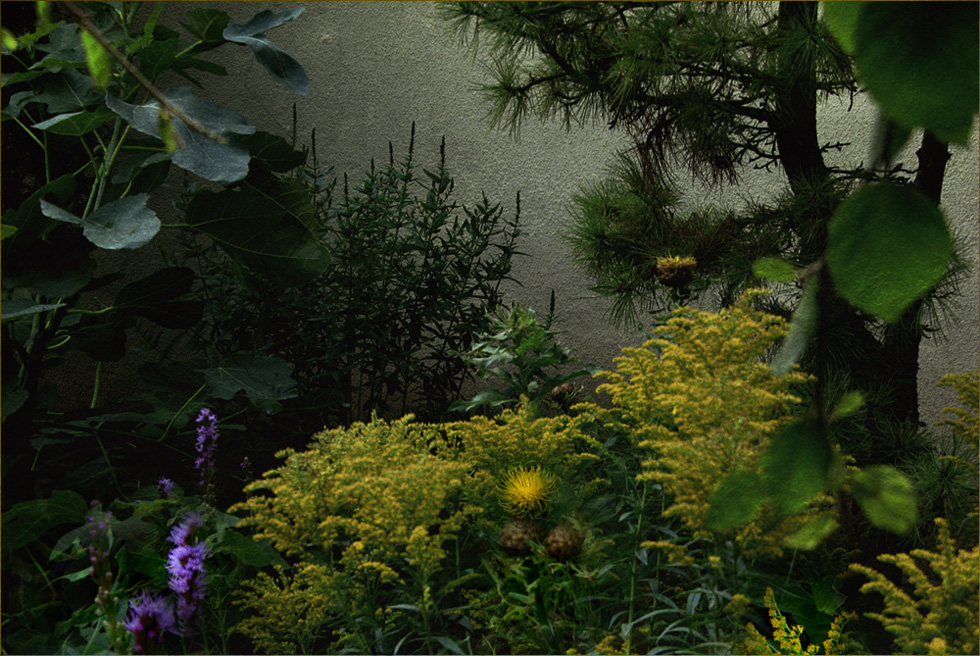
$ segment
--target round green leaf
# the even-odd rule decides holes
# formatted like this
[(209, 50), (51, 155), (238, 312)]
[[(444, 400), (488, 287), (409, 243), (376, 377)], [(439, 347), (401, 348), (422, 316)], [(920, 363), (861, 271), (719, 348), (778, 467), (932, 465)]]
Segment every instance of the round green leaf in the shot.
[(888, 116), (908, 127), (925, 127), (942, 140), (966, 144), (978, 109), (980, 78), (978, 35), (978, 2), (951, 2), (939, 4), (920, 2), (886, 3), (869, 2), (862, 8), (854, 35), (855, 50), (854, 55), (860, 78)]
[(944, 273), (954, 245), (942, 213), (931, 201), (912, 188), (887, 184), (869, 185), (851, 196), (835, 212), (828, 227), (828, 247), (826, 259), (830, 276), (838, 293), (853, 305), (890, 322), (897, 320), (908, 306), (935, 285)]

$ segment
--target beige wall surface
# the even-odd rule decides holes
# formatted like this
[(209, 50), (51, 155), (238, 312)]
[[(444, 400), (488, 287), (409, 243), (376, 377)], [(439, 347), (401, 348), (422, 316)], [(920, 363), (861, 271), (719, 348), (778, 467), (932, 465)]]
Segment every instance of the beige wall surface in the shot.
[[(210, 80), (204, 96), (237, 110), (260, 129), (288, 136), (294, 102), (298, 112), (298, 134), (303, 140), (315, 126), (319, 159), (356, 179), (373, 158), (383, 162), (388, 156), (388, 142), (393, 141), (396, 159), (406, 151), (411, 123), (416, 122), (416, 163), (426, 167), (437, 163), (440, 138), (446, 135), (448, 167), (456, 180), (456, 200), (472, 205), (482, 192), (512, 213), (516, 193), (520, 190), (524, 233), (514, 275), (524, 286), (509, 288), (509, 296), (546, 313), (551, 289), (555, 289), (562, 340), (587, 362), (608, 368), (622, 347), (642, 342), (641, 333), (615, 328), (606, 318), (609, 302), (589, 291), (590, 280), (574, 266), (561, 235), (568, 220), (572, 196), (579, 188), (603, 177), (614, 151), (626, 143), (624, 136), (595, 123), (566, 130), (556, 121), (527, 121), (517, 138), (505, 131), (491, 129), (485, 119), (487, 107), (474, 87), (488, 78), (477, 52), (463, 48), (447, 24), (437, 16), (433, 2), (328, 2), (304, 2), (305, 11), (297, 20), (272, 30), (268, 36), (302, 63), (311, 80), (311, 93), (304, 98), (291, 95), (266, 75), (244, 48), (226, 48), (216, 60), (228, 69), (229, 77)], [(943, 337), (925, 341), (921, 350), (919, 382), (924, 422), (934, 423), (943, 407), (955, 398), (948, 389), (935, 389), (935, 382), (945, 372), (978, 369), (978, 203), (980, 179), (976, 128), (967, 147), (953, 147), (942, 202), (971, 267)], [(865, 157), (875, 116), (873, 105), (860, 96), (852, 109), (833, 100), (819, 112), (822, 139), (853, 143), (842, 153), (833, 155), (831, 163), (859, 164)], [(747, 170), (739, 186), (707, 191), (691, 184), (687, 196), (692, 203), (737, 206), (747, 198), (763, 198), (783, 188), (782, 174)], [(244, 22), (263, 9), (278, 11), (297, 5), (291, 2), (210, 2), (206, 5), (227, 11), (233, 22)], [(180, 2), (168, 6), (169, 20), (175, 23), (193, 3)], [(909, 167), (914, 166), (914, 148), (905, 153)]]

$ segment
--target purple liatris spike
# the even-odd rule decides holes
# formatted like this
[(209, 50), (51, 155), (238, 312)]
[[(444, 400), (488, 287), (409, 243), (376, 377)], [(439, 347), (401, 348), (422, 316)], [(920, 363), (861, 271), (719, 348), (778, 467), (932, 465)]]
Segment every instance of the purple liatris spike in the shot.
[(202, 408), (196, 419), (197, 425), (197, 435), (196, 448), (198, 456), (195, 462), (195, 467), (198, 471), (201, 490), (206, 500), (212, 503), (214, 498), (213, 481), (215, 466), (215, 450), (219, 435), (216, 416), (209, 408)]
[(199, 621), (199, 607), (206, 594), (206, 586), (204, 562), (208, 554), (208, 549), (204, 543), (193, 541), (194, 534), (204, 523), (199, 513), (193, 512), (185, 516), (184, 520), (173, 528), (169, 540), (176, 546), (170, 551), (166, 567), (169, 577), (168, 585), (175, 594), (177, 599), (176, 610), (177, 618), (185, 636), (196, 632)]
[(135, 636), (134, 654), (145, 654), (149, 652), (154, 644), (161, 644), (165, 633), (174, 630), (175, 620), (171, 600), (163, 595), (144, 590), (141, 594), (130, 601), (130, 606), (123, 624), (125, 628)]
[(165, 498), (169, 496), (174, 490), (174, 484), (171, 479), (163, 477), (159, 479), (157, 483), (158, 491), (160, 497)]

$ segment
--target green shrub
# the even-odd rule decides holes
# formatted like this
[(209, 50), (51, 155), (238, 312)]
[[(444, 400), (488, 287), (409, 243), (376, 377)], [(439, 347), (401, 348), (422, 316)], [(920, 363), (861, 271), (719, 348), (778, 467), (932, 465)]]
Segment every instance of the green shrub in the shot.
[(484, 197), (473, 206), (462, 206), (452, 199), (454, 181), (446, 167), (444, 139), (436, 168), (420, 170), (414, 160), (414, 124), (407, 155), (397, 163), (391, 146), (387, 166), (376, 167), (374, 161), (357, 185), (349, 185), (345, 176), (340, 196), (314, 156), (300, 180), (314, 207), (307, 220), (331, 259), (329, 267), (313, 281), (303, 285), (283, 285), (281, 280), (250, 271), (243, 278), (229, 260), (205, 257), (205, 295), (215, 327), (207, 342), (222, 353), (255, 352), (276, 354), (292, 364), (299, 386), (297, 406), (313, 411), (319, 416), (305, 425), (340, 425), (369, 420), (373, 412), (391, 418), (410, 412), (428, 421), (441, 418), (472, 374), (457, 353), (469, 350), (474, 336), (488, 329), (488, 318), (502, 302), (501, 283), (509, 278), (519, 232), (520, 196), (512, 219), (505, 216), (501, 206)]

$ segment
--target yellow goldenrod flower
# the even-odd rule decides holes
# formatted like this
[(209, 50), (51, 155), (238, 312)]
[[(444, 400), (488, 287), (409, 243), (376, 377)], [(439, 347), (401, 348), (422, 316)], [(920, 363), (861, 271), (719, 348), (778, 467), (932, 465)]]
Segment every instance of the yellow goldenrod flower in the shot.
[(500, 503), (511, 516), (522, 517), (538, 514), (546, 508), (551, 496), (557, 485), (554, 477), (540, 468), (525, 468), (521, 467), (511, 472), (504, 480), (499, 489)]

